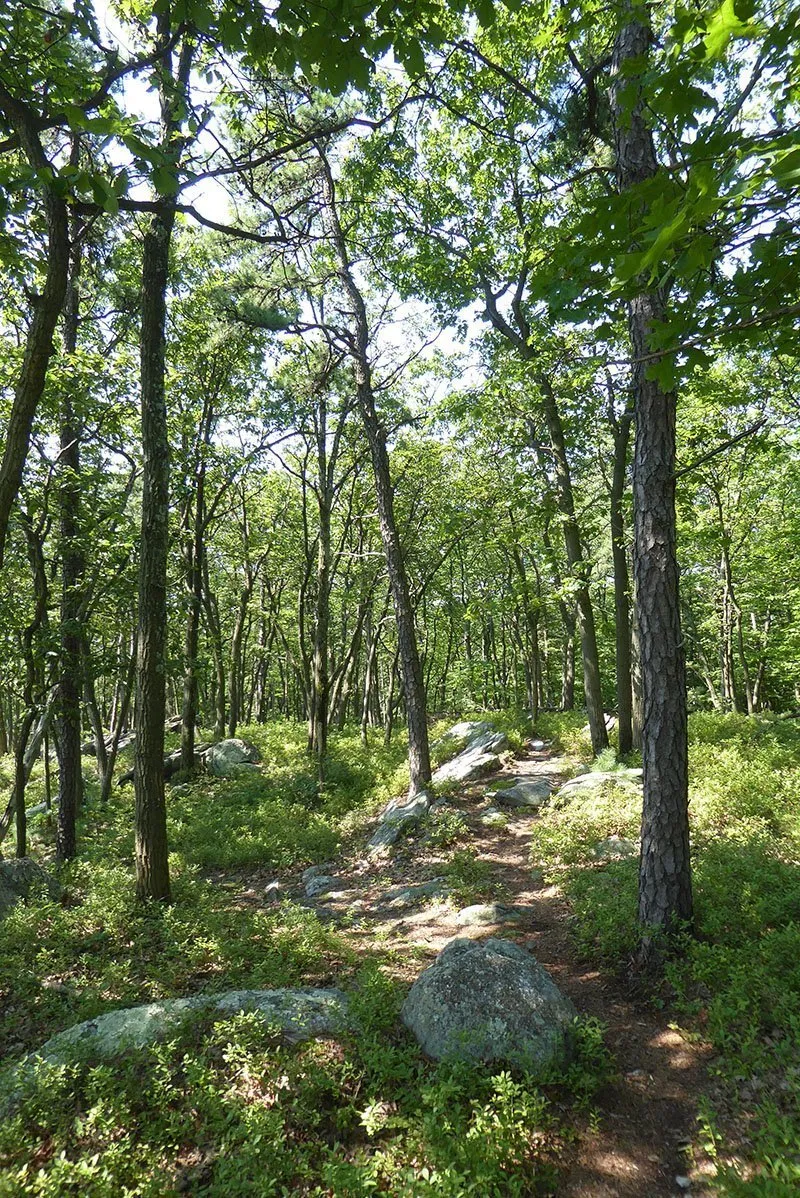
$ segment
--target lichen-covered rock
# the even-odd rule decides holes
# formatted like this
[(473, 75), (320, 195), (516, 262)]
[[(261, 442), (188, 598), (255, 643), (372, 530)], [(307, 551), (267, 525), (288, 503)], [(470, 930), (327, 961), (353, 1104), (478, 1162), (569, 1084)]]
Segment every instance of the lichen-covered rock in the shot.
[(208, 767), (211, 773), (220, 777), (231, 777), (252, 770), (260, 760), (259, 750), (254, 745), (237, 738), (231, 738), (219, 742), (208, 750), (206, 756)]
[(436, 1059), (453, 1057), (491, 1062), (503, 1062), (522, 1068), (539, 1069), (568, 1058), (571, 1049), (573, 1023), (577, 1014), (571, 1001), (560, 992), (551, 978), (529, 953), (511, 942), (493, 938), (482, 941), (456, 939), (446, 946), (432, 966), (423, 972), (412, 987), (402, 1009), (402, 1019), (428, 1055)]
[(307, 897), (312, 898), (321, 896), (329, 892), (334, 890), (341, 885), (340, 881), (337, 877), (322, 874), (313, 876), (306, 882), (305, 889)]
[(523, 917), (522, 912), (515, 907), (497, 903), (474, 904), (460, 910), (456, 916), (456, 924), (461, 927), (492, 925), (517, 922)]
[(552, 805), (560, 807), (578, 797), (588, 795), (593, 791), (601, 791), (608, 787), (613, 787), (627, 794), (641, 794), (643, 772), (641, 768), (620, 769), (622, 770), (589, 772), (577, 776), (564, 783), (552, 797)]
[(28, 857), (0, 861), (0, 919), (3, 919), (14, 906), (21, 901), (26, 901), (35, 894), (41, 894), (48, 898), (56, 901), (61, 897), (62, 889), (58, 882), (50, 876), (44, 868)]
[(449, 892), (445, 877), (435, 877), (424, 882), (412, 884), (400, 884), (391, 887), (380, 895), (376, 901), (376, 905), (394, 910), (401, 910), (428, 899), (446, 898)]
[(41, 1063), (61, 1064), (79, 1058), (93, 1062), (108, 1061), (158, 1042), (177, 1032), (192, 1018), (219, 1021), (245, 1012), (258, 1014), (281, 1042), (293, 1044), (320, 1037), (333, 1037), (346, 1033), (351, 1027), (347, 997), (337, 989), (302, 988), (294, 989), (230, 991), (219, 995), (167, 1000), (107, 1013), (78, 1024), (52, 1037), (36, 1052), (25, 1057), (14, 1067), (0, 1100), (0, 1114), (10, 1110)]
[(508, 816), (495, 807), (490, 806), (480, 815), (480, 823), (488, 827), (506, 827), (508, 824)]
[(496, 802), (509, 808), (530, 808), (537, 809), (546, 803), (551, 793), (551, 786), (546, 777), (537, 777), (532, 779), (520, 779), (511, 787), (495, 791), (492, 797)]
[(432, 807), (434, 796), (426, 789), (412, 796), (404, 796), (391, 800), (381, 813), (376, 830), (369, 842), (369, 849), (373, 851), (388, 848), (402, 836), (409, 832)]
[(595, 845), (591, 854), (597, 859), (603, 861), (622, 860), (638, 856), (640, 851), (639, 842), (616, 835), (612, 835)]

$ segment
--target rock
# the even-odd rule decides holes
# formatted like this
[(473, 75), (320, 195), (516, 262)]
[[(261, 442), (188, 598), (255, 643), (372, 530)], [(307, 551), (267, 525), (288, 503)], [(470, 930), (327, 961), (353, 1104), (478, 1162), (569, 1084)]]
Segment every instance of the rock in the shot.
[(504, 827), (508, 825), (508, 816), (495, 807), (491, 806), (484, 811), (480, 817), (480, 823), (488, 827)]
[(515, 922), (522, 918), (522, 913), (516, 907), (495, 903), (489, 904), (477, 904), (469, 906), (459, 911), (456, 916), (457, 925), (463, 927), (485, 925), (493, 925), (510, 922)]
[(691, 1187), (691, 1180), (688, 1176), (676, 1175), (675, 1180), (676, 1185), (683, 1191), (688, 1191)]
[(592, 853), (597, 860), (620, 860), (638, 856), (640, 851), (640, 842), (613, 835), (593, 846)]
[(209, 749), (206, 754), (207, 763), (211, 773), (220, 777), (232, 777), (255, 768), (256, 763), (260, 761), (260, 755), (256, 747), (238, 738), (232, 738), (221, 741)]
[(310, 898), (318, 897), (336, 889), (340, 885), (340, 881), (337, 877), (325, 875), (318, 875), (309, 879), (305, 887), (306, 896)]
[(428, 1055), (438, 1060), (447, 1057), (505, 1063), (522, 1068), (541, 1068), (567, 1059), (571, 1052), (573, 1022), (577, 1015), (572, 1002), (561, 993), (547, 972), (523, 949), (510, 942), (494, 938), (480, 941), (458, 938), (447, 944), (434, 963), (416, 979), (402, 1008), (401, 1017)]
[(643, 772), (642, 768), (631, 768), (604, 772), (590, 772), (576, 776), (565, 783), (560, 787), (554, 798), (554, 802), (571, 799), (576, 793), (598, 789), (609, 784), (615, 785), (623, 789), (630, 789), (634, 788), (638, 791), (642, 784)]
[(551, 793), (551, 787), (549, 781), (542, 776), (534, 779), (517, 781), (514, 786), (494, 792), (493, 797), (496, 802), (511, 808), (539, 808), (547, 801)]
[(435, 877), (427, 881), (420, 883), (404, 885), (396, 885), (391, 887), (377, 898), (376, 904), (393, 910), (397, 910), (412, 906), (421, 901), (432, 898), (446, 898), (449, 892), (445, 877)]
[(28, 857), (5, 860), (0, 860), (0, 919), (4, 918), (13, 907), (22, 900), (26, 901), (35, 894), (44, 894), (48, 898), (55, 901), (59, 900), (62, 894), (62, 889), (59, 883), (48, 874), (46, 870)]
[(186, 1020), (193, 1016), (218, 1021), (243, 1012), (251, 1012), (262, 1016), (265, 1024), (275, 1030), (282, 1043), (294, 1044), (318, 1037), (333, 1037), (347, 1031), (351, 1024), (346, 996), (337, 989), (302, 988), (292, 989), (233, 991), (214, 996), (201, 995), (186, 999), (173, 999), (110, 1012), (76, 1025), (52, 1037), (38, 1051), (27, 1056), (14, 1068), (11, 1087), (0, 1099), (0, 1113), (5, 1113), (20, 1094), (27, 1078), (32, 1077), (41, 1062), (67, 1063), (77, 1055), (91, 1063), (110, 1060), (160, 1041), (179, 1030)]
[(432, 746), (436, 749), (447, 749), (457, 743), (463, 747), (473, 738), (494, 729), (488, 721), (462, 721), (451, 728)]
[(378, 827), (369, 842), (368, 848), (373, 851), (389, 847), (416, 825), (422, 817), (428, 813), (432, 806), (435, 797), (428, 791), (424, 790), (415, 795), (402, 797), (391, 800), (383, 810), (379, 818)]
[(308, 883), (311, 879), (326, 873), (332, 866), (331, 862), (326, 864), (315, 864), (305, 869), (302, 873), (301, 877), (304, 885)]
[(546, 742), (540, 739), (531, 739), (529, 742), (529, 746), (531, 750), (536, 752), (543, 751), (546, 746)]
[[(497, 731), (488, 723), (482, 722), (474, 725), (466, 745), (455, 757), (437, 769), (432, 778), (434, 785), (450, 782), (463, 782), (479, 776), (500, 764), (497, 754), (508, 747), (508, 740), (505, 734)], [(456, 730), (468, 725), (455, 725)]]

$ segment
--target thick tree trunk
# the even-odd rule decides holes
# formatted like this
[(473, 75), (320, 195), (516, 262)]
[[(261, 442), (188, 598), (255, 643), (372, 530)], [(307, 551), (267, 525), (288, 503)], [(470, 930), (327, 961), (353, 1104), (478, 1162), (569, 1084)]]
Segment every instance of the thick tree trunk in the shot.
[(144, 456), (139, 601), (136, 712), (136, 736), (134, 758), (137, 891), (138, 898), (170, 901), (163, 762), (165, 713), (168, 531), (169, 513), (169, 449), (165, 395), (165, 332), (169, 250), (175, 208), (166, 201), (152, 218), (143, 241), (141, 345), (142, 434)]
[[(638, 914), (643, 933), (642, 955), (645, 960), (652, 951), (652, 929), (671, 931), (691, 923), (693, 914), (689, 848), (687, 715), (684, 652), (680, 620), (678, 566), (676, 552), (675, 473), (676, 396), (647, 375), (653, 327), (666, 319), (665, 297), (656, 289), (644, 289), (629, 300), (628, 317), (634, 363), (632, 383), (635, 403), (636, 434), (633, 477), (635, 524), (634, 562), (642, 676), (644, 792)], [(638, 14), (618, 32), (614, 50), (615, 87), (613, 97), (617, 176), (621, 192), (653, 177), (658, 171), (652, 132), (646, 123), (639, 73), (646, 70), (652, 31)]]

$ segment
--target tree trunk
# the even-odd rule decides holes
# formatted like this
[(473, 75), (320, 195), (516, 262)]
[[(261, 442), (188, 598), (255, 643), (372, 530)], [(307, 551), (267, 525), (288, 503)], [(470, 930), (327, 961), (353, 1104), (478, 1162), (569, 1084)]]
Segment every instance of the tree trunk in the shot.
[(584, 691), (593, 751), (596, 755), (608, 746), (608, 735), (605, 722), (594, 616), (588, 581), (589, 567), (584, 557), (575, 511), (571, 477), (563, 427), (554, 392), (548, 378), (540, 373), (536, 375), (543, 402), (543, 408), (553, 454), (556, 480), (556, 500), (560, 511), (564, 542), (570, 575), (575, 581), (575, 600), (581, 637)]
[[(636, 434), (633, 475), (635, 526), (634, 561), (642, 675), (644, 792), (638, 914), (642, 930), (642, 959), (653, 953), (652, 930), (671, 931), (691, 923), (693, 914), (688, 821), (688, 753), (684, 650), (680, 626), (679, 573), (676, 552), (675, 471), (676, 396), (647, 375), (652, 328), (666, 318), (666, 301), (660, 290), (644, 288), (628, 302), (628, 318), (634, 363), (632, 383), (635, 406)], [(652, 31), (638, 14), (618, 31), (614, 49), (615, 86), (613, 96), (617, 177), (621, 192), (653, 177), (658, 170), (652, 133), (645, 120), (645, 105), (641, 92), (641, 76), (646, 70)]]
[(341, 282), (351, 304), (354, 327), (352, 353), (358, 402), (371, 455), (377, 500), (379, 524), (393, 598), (408, 723), (410, 788), (412, 794), (424, 789), (430, 782), (431, 772), (425, 692), (405, 564), (394, 512), (394, 496), (385, 431), (376, 411), (369, 357), (369, 329), (365, 304), (352, 272), (345, 237), (339, 220), (332, 173), (328, 161), (321, 155), (327, 208)]
[[(81, 698), (83, 678), (83, 636), (81, 624), (82, 587), (85, 565), (81, 544), (80, 521), (81, 484), (80, 463), (81, 421), (75, 417), (69, 380), (65, 378), (61, 406), (60, 451), (59, 460), (60, 552), (62, 563), (62, 580), (58, 698), (58, 728), (57, 747), (59, 767), (58, 818), (56, 841), (56, 856), (60, 861), (74, 856), (76, 849), (75, 820), (83, 802), (83, 783), (81, 753)], [(70, 274), (64, 314), (64, 349), (66, 355), (74, 355), (77, 347), (80, 295), (79, 288), (81, 261), (80, 248), (73, 237)]]
[(138, 633), (135, 762), (137, 897), (170, 901), (163, 761), (166, 705), (166, 653), (168, 529), (169, 511), (169, 449), (165, 395), (165, 336), (169, 251), (175, 206), (165, 201), (151, 220), (144, 237), (142, 279), (141, 348), (142, 435), (144, 456)]
[(624, 518), (623, 507), (628, 457), (628, 448), (632, 411), (626, 411), (619, 420), (614, 420), (614, 460), (610, 499), (612, 555), (613, 559), (615, 607), (615, 654), (618, 732), (618, 750), (620, 757), (630, 753), (633, 747), (633, 709), (630, 610), (630, 583), (624, 533)]
[(36, 297), (28, 330), (22, 364), (15, 387), (10, 416), (5, 432), (3, 456), (0, 465), (0, 567), (2, 565), (11, 511), (20, 487), (35, 413), (45, 385), (50, 358), (54, 350), (53, 338), (63, 307), (69, 268), (69, 229), (67, 207), (64, 197), (56, 193), (52, 168), (44, 153), (37, 127), (36, 114), (25, 104), (15, 99), (0, 82), (0, 108), (19, 139), (21, 148), (42, 184), (47, 233), (47, 252), (45, 282), (41, 295)]

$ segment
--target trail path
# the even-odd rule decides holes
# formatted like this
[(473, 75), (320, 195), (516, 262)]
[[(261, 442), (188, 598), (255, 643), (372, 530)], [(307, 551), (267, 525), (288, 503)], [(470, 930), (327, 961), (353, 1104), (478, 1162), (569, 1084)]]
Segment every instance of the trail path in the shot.
[[(470, 830), (447, 850), (433, 850), (418, 836), (400, 842), (391, 860), (370, 858), (342, 859), (320, 871), (335, 878), (328, 892), (308, 898), (301, 887), (296, 897), (314, 907), (322, 918), (336, 922), (360, 951), (389, 950), (391, 965), (397, 976), (411, 982), (453, 936), (505, 936), (524, 946), (546, 968), (582, 1014), (599, 1018), (607, 1027), (606, 1043), (613, 1054), (618, 1075), (594, 1100), (602, 1115), (595, 1129), (585, 1121), (567, 1155), (557, 1198), (659, 1198), (663, 1195), (700, 1194), (707, 1164), (694, 1146), (698, 1095), (708, 1091), (704, 1052), (670, 1027), (670, 1015), (635, 997), (621, 981), (605, 976), (579, 959), (570, 931), (570, 910), (556, 888), (538, 881), (530, 865), (531, 828), (538, 816), (534, 811), (510, 811), (507, 827), (486, 827), (480, 820), (490, 801), (486, 796), (490, 783), (544, 775), (557, 786), (564, 768), (563, 760), (549, 752), (529, 750), (523, 759), (506, 758), (502, 768), (476, 782), (463, 784), (446, 806), (462, 813)], [(441, 876), (454, 848), (466, 849), (491, 866), (491, 882), (485, 899), (522, 909), (514, 922), (461, 926), (454, 902), (423, 886)]]

